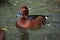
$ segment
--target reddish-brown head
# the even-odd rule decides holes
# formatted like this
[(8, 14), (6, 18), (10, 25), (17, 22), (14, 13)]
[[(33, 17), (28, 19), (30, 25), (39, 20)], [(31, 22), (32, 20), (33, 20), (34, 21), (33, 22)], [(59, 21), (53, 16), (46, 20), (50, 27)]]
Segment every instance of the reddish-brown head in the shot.
[(23, 15), (29, 16), (28, 15), (28, 7), (26, 6), (22, 6), (20, 9), (20, 11), (22, 14)]

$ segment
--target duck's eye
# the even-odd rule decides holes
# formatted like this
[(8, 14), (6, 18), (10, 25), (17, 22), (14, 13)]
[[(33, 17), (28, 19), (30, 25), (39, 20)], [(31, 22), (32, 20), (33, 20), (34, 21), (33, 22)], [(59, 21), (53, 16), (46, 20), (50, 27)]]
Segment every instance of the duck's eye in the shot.
[(21, 17), (22, 15), (22, 13), (18, 12), (19, 13), (15, 16), (17, 17)]

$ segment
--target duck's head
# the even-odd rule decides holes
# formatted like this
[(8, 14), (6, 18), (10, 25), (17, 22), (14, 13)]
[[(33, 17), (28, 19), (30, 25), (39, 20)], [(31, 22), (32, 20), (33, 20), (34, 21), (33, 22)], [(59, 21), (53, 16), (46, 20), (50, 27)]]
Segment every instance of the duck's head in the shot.
[(17, 17), (24, 16), (28, 16), (28, 7), (26, 6), (22, 6), (19, 10), (19, 14), (18, 12)]

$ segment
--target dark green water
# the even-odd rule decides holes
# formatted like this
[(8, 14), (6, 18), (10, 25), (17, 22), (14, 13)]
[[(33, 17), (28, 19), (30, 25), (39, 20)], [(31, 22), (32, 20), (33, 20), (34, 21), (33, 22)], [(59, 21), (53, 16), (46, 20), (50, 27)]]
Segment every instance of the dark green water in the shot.
[[(47, 22), (49, 22), (49, 24), (47, 24), (44, 26), (41, 27), (41, 29), (35, 30), (33, 32), (32, 30), (28, 30), (28, 34), (26, 33), (26, 35), (24, 37), (30, 38), (29, 39), (24, 39), (24, 40), (60, 40), (60, 1), (59, 0), (11, 0), (9, 2), (10, 2), (9, 4), (0, 5), (0, 26), (1, 28), (5, 28), (9, 30), (6, 30), (6, 40), (18, 40), (21, 39), (22, 37), (21, 37), (21, 33), (17, 29), (15, 25), (15, 23), (18, 18), (16, 18), (16, 15), (20, 7), (24, 5), (28, 6), (29, 9), (29, 15), (48, 15), (49, 17), (48, 17)], [(27, 37), (26, 35), (28, 35)], [(10, 3), (12, 3), (10, 4)]]

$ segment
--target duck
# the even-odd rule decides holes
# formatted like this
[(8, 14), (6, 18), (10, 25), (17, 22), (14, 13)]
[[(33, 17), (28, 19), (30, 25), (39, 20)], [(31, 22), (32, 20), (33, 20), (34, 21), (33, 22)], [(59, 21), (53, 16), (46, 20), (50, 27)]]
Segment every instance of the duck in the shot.
[(0, 40), (5, 40), (5, 31), (4, 30), (0, 28)]
[(43, 15), (28, 15), (29, 13), (28, 7), (27, 6), (23, 6), (19, 8), (19, 11), (17, 15), (15, 16), (18, 17), (19, 17), (17, 21), (16, 20), (16, 24), (15, 24), (17, 28), (21, 28), (28, 29), (32, 29), (41, 28), (41, 26), (46, 24), (46, 22), (47, 16)]

